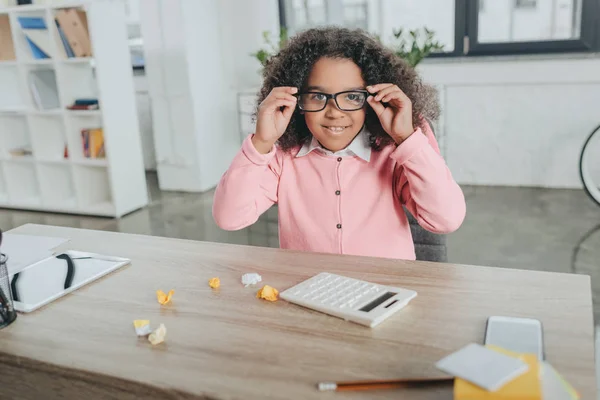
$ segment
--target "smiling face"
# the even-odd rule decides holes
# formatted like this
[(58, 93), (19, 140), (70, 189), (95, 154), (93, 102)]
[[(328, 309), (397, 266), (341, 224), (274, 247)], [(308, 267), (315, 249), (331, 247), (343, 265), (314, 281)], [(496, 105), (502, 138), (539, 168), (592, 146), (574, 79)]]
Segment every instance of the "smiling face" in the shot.
[[(343, 111), (339, 109), (334, 99), (329, 99), (324, 109), (317, 112), (304, 112), (306, 124), (310, 131), (323, 147), (335, 152), (346, 148), (361, 130), (364, 124), (366, 112), (364, 107), (355, 111)], [(333, 94), (346, 91), (357, 90), (364, 90), (365, 84), (359, 67), (352, 60), (344, 59), (321, 58), (314, 65), (309, 76), (306, 91)], [(356, 103), (359, 99), (356, 94), (342, 94), (337, 98), (343, 108), (351, 108), (343, 105)], [(319, 100), (318, 94), (314, 99)]]

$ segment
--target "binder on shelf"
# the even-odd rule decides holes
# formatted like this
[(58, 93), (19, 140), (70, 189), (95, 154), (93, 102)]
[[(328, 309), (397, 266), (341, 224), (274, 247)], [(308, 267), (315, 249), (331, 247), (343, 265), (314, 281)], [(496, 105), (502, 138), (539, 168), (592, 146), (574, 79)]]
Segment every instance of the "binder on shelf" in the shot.
[(84, 129), (81, 131), (82, 141), (83, 155), (86, 159), (90, 157), (90, 153), (89, 148), (90, 150), (89, 141), (89, 131), (88, 129)]
[(34, 29), (43, 30), (47, 29), (46, 23), (45, 22), (43, 18), (39, 17), (18, 17), (18, 21), (21, 26), (22, 29)]
[(62, 48), (64, 49), (66, 58), (71, 58), (75, 57), (75, 55), (73, 51), (59, 22), (58, 19), (55, 19), (55, 24), (56, 24), (60, 40), (62, 44)]
[(43, 18), (39, 17), (18, 17), (17, 19), (21, 27), (21, 29), (30, 48), (32, 55), (35, 59), (44, 59), (51, 58), (54, 52), (50, 40), (49, 32)]
[(36, 59), (46, 59), (50, 58), (48, 54), (47, 54), (32, 41), (31, 42), (30, 38), (26, 37), (26, 40), (29, 46), (33, 56), (35, 60)]
[(6, 15), (0, 15), (0, 61), (9, 61), (16, 60), (15, 52), (9, 16), (5, 14)]
[(103, 132), (103, 128), (96, 128), (92, 129), (84, 129), (81, 131), (83, 151), (84, 158), (101, 159), (105, 158), (105, 152)]
[(91, 99), (77, 99), (74, 101), (74, 105), (77, 106), (83, 106), (98, 105), (98, 99), (93, 99), (89, 98)]
[[(53, 58), (55, 54), (54, 44), (52, 43), (51, 38), (47, 30), (34, 29), (22, 29), (23, 32), (36, 58)], [(38, 57), (35, 55), (41, 51), (46, 57)], [(37, 51), (33, 51), (35, 47)]]
[(64, 9), (57, 12), (56, 18), (73, 52), (76, 57), (91, 57), (92, 53), (88, 30), (87, 19), (84, 11), (70, 8), (72, 9)]

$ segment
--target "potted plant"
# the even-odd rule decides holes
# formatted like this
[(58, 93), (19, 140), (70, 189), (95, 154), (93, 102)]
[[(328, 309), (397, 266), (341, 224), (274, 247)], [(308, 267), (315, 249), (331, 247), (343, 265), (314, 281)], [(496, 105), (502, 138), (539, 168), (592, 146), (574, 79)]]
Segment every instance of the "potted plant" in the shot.
[(288, 39), (287, 29), (281, 27), (279, 34), (279, 40), (275, 43), (271, 36), (271, 32), (267, 31), (263, 31), (263, 39), (266, 46), (251, 54), (255, 58), (259, 61), (263, 68), (266, 64), (267, 60), (278, 52), (286, 43)]
[(395, 54), (407, 61), (412, 67), (416, 67), (425, 57), (434, 52), (443, 50), (443, 45), (438, 41), (434, 39), (435, 34), (434, 31), (425, 28), (415, 30), (411, 30), (406, 33), (404, 29), (393, 30), (394, 42), (391, 46)]

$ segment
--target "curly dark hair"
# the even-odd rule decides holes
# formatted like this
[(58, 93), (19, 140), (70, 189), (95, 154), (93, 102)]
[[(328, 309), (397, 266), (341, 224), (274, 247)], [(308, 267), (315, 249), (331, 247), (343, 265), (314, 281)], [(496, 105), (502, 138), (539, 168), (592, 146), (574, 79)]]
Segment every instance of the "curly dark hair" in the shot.
[[(363, 78), (367, 86), (382, 83), (394, 83), (412, 100), (413, 126), (422, 128), (427, 120), (435, 120), (439, 115), (439, 108), (436, 91), (433, 87), (423, 84), (415, 70), (405, 61), (397, 56), (365, 31), (334, 27), (326, 27), (307, 30), (290, 39), (284, 48), (268, 60), (263, 72), (263, 84), (258, 96), (257, 107), (266, 98), (273, 88), (283, 86), (297, 87), (301, 90), (305, 87), (310, 73), (314, 64), (323, 57), (350, 59), (361, 69)], [(296, 109), (285, 132), (278, 142), (280, 149), (287, 151), (302, 145), (311, 134), (305, 122), (304, 116)], [(365, 124), (370, 135), (369, 140), (372, 149), (378, 150), (393, 143), (392, 138), (385, 132), (372, 108), (367, 106)]]

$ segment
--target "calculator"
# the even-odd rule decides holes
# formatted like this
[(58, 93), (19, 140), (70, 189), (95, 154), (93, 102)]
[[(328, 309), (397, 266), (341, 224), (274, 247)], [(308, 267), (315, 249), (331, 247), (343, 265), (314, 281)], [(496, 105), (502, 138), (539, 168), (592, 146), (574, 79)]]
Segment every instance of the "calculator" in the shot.
[(418, 294), (414, 291), (406, 289), (381, 285), (329, 273), (321, 273), (281, 293), (280, 297), (289, 302), (363, 325), (374, 327), (405, 306)]

